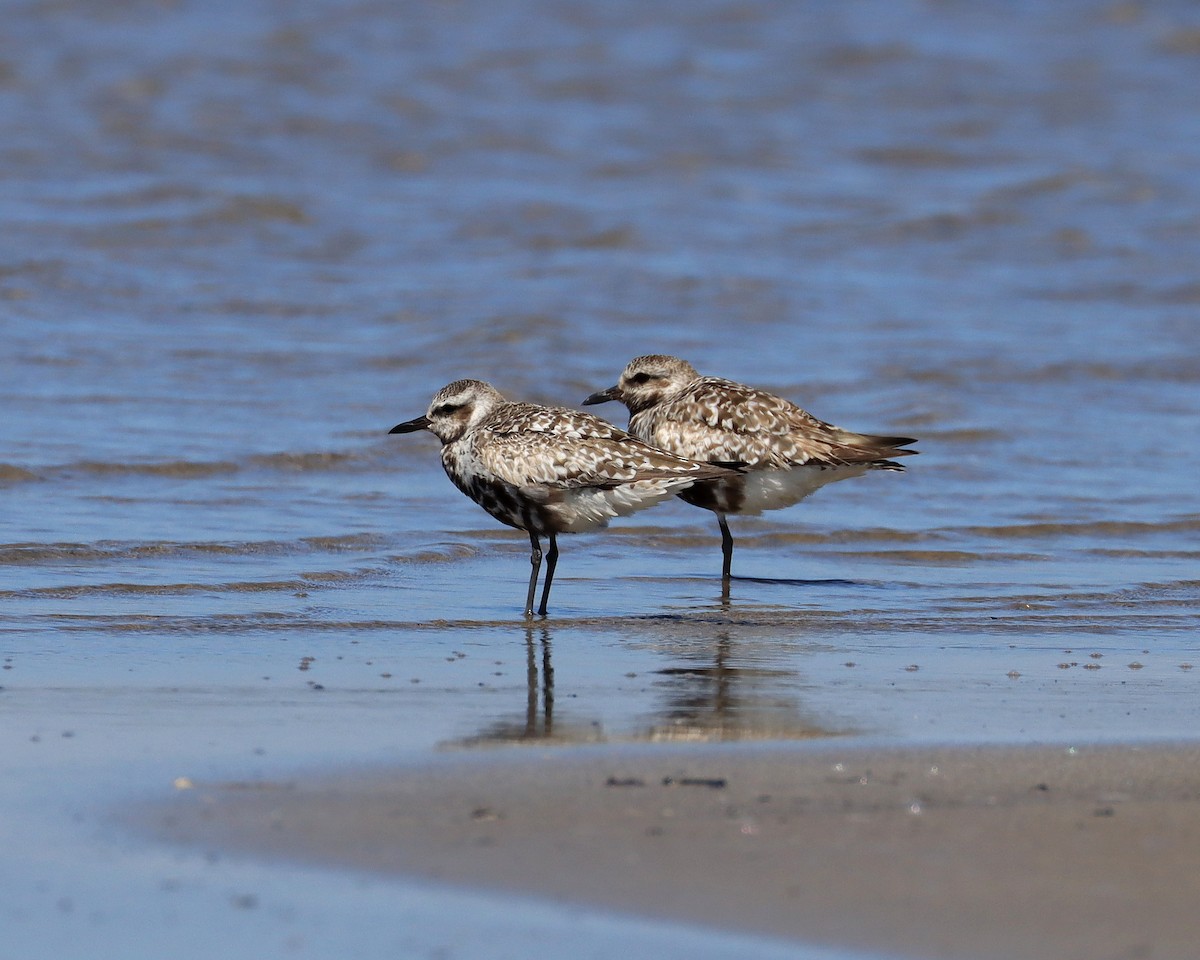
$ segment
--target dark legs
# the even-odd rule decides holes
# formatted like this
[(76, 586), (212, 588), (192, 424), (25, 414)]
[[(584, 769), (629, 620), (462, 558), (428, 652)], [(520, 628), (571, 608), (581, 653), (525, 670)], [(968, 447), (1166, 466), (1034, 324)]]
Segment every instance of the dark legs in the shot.
[[(525, 618), (533, 618), (533, 606), (537, 580), (542, 560), (542, 549), (537, 535), (531, 531), (530, 538), (532, 549), (530, 561), (532, 567), (524, 613)], [(543, 609), (545, 605), (545, 597), (543, 597)]]
[(733, 549), (733, 540), (724, 514), (718, 513), (717, 515), (722, 537), (723, 566), (722, 573), (722, 580), (728, 582), (731, 576), (731, 564)]
[[(532, 548), (530, 560), (532, 567), (524, 613), (525, 618), (532, 618), (534, 598), (543, 555), (539, 538), (534, 532), (529, 533)], [(551, 532), (549, 536), (549, 549), (546, 555), (547, 569), (538, 615), (543, 617), (547, 615), (547, 604), (558, 557), (558, 551), (555, 533)]]
[(721, 530), (723, 559), (721, 590), (721, 601), (724, 606), (728, 606), (730, 598), (731, 564), (733, 548), (733, 539), (728, 527), (725, 515), (717, 512), (718, 521)]
[[(549, 549), (546, 555), (547, 566), (541, 601), (538, 614), (543, 617), (547, 615), (547, 604), (558, 557), (558, 550), (555, 532), (550, 532), (549, 537)], [(532, 602), (532, 592), (529, 600)]]

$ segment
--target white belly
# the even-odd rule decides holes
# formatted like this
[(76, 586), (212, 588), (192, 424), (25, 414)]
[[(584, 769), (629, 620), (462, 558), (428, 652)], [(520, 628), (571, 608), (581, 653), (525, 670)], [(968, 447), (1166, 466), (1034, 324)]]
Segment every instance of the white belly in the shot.
[(543, 508), (559, 525), (560, 532), (578, 533), (605, 526), (610, 519), (628, 515), (667, 500), (682, 488), (692, 485), (691, 477), (637, 481), (606, 489), (590, 487), (567, 491), (553, 501), (545, 503)]
[(741, 484), (741, 502), (731, 512), (743, 515), (758, 515), (764, 511), (784, 508), (795, 504), (829, 483), (862, 475), (869, 469), (866, 465), (829, 467), (803, 466), (779, 469), (753, 470), (734, 481)]

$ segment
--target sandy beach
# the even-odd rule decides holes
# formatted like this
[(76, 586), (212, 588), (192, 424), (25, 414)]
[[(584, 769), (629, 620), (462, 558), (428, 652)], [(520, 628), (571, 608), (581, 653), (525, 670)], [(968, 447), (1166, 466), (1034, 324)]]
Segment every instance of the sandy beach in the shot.
[(596, 747), (563, 752), (504, 750), (482, 757), (446, 756), (433, 765), (348, 778), (182, 785), (175, 801), (136, 812), (159, 839), (209, 850), (384, 874), (407, 875), (802, 941), (903, 956), (994, 958), (1193, 958), (1200, 929), (1200, 892), (1194, 874), (1200, 845), (1200, 747), (1192, 745), (886, 748), (827, 743), (817, 746)]
[[(285, 960), (858, 960), (911, 957), (1155, 960), (1198, 956), (1200, 528), (1192, 438), (1200, 393), (1200, 5), (1193, 0), (958, 1), (526, 0), (419, 3), (331, 0), (7, 3), (0, 43), (0, 343), (0, 960), (161, 960)], [(775, 394), (847, 429), (920, 440), (905, 467), (832, 484), (797, 507), (732, 518), (732, 581), (725, 585), (717, 517), (676, 498), (603, 529), (563, 538), (548, 618), (524, 619), (530, 538), (490, 517), (445, 477), (435, 436), (388, 434), (455, 379), (484, 379), (510, 398), (578, 409), (637, 356), (659, 352)], [(586, 406), (624, 428), (625, 409)]]

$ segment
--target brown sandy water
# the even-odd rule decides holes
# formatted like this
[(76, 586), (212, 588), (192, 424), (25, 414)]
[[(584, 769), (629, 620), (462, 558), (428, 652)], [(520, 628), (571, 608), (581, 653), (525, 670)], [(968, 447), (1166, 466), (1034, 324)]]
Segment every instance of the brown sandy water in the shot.
[(553, 902), (590, 904), (752, 933), (907, 956), (1003, 958), (1193, 956), (1200, 891), (1195, 882), (1195, 857), (1200, 845), (1200, 781), (1197, 747), (1010, 748), (912, 747), (882, 751), (849, 744), (816, 748), (598, 750), (473, 760), (363, 777), (201, 785), (170, 804), (136, 810), (134, 822), (165, 840), (204, 850), (231, 847), (289, 863), (313, 862), (388, 876), (398, 874), (538, 895)]

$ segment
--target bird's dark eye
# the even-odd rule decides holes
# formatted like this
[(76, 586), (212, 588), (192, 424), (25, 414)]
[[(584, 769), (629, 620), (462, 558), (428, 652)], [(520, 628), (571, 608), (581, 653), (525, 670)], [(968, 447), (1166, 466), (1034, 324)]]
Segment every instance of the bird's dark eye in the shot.
[(464, 403), (449, 402), (440, 405), (431, 412), (437, 416), (447, 416), (456, 412), (464, 407)]
[(645, 372), (640, 372), (631, 376), (630, 381), (635, 384), (644, 384), (655, 378), (652, 374)]

